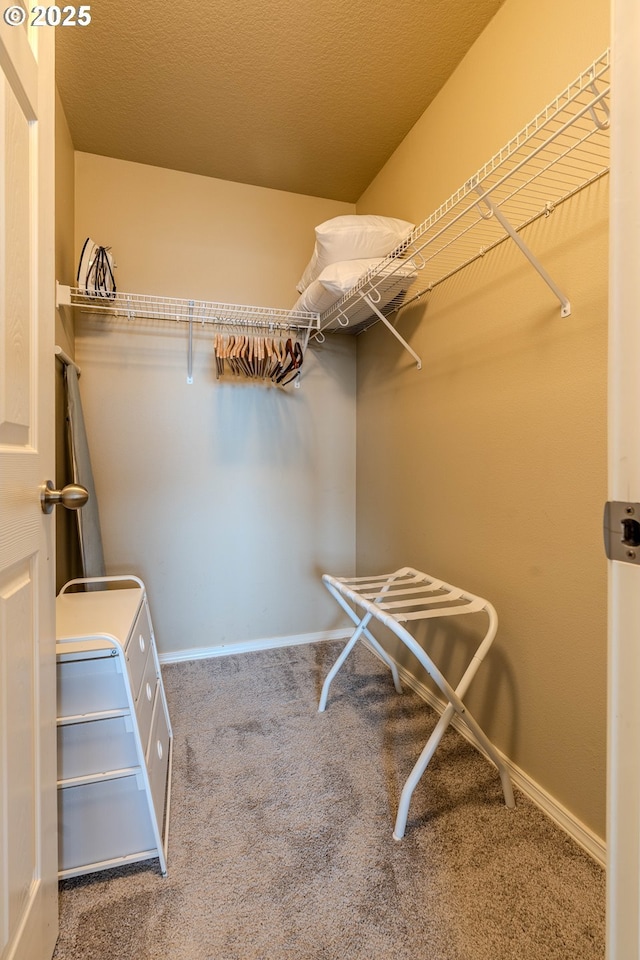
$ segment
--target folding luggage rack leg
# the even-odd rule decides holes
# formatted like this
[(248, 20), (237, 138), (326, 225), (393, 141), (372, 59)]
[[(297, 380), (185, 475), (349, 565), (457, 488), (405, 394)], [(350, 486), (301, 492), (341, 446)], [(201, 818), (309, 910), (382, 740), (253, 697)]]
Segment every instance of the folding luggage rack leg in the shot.
[[(439, 688), (448, 702), (402, 789), (393, 835), (397, 841), (404, 836), (412, 794), (432, 757), (444, 733), (456, 714), (467, 727), (480, 748), (499, 770), (506, 806), (512, 809), (515, 805), (511, 781), (504, 762), (462, 700), (497, 631), (497, 615), (492, 605), (483, 599), (407, 566), (390, 574), (361, 578), (340, 579), (327, 575), (322, 576), (324, 584), (357, 627), (324, 681), (318, 711), (325, 711), (331, 683), (358, 641), (364, 636), (390, 669), (397, 692), (402, 692), (396, 664), (367, 628), (371, 620), (376, 619), (392, 630), (414, 655)], [(456, 688), (452, 688), (438, 668), (402, 624), (408, 621), (471, 613), (485, 611), (489, 619), (488, 628)], [(352, 605), (364, 612), (359, 614)]]

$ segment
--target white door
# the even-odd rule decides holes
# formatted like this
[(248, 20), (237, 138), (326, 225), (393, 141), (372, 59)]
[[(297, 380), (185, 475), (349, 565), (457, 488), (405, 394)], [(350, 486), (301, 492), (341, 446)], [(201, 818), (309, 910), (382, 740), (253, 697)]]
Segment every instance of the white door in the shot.
[[(39, 497), (42, 483), (53, 476), (54, 275), (53, 252), (54, 176), (54, 28), (32, 29), (25, 25), (9, 25), (0, 15), (0, 960), (45, 960), (52, 955), (57, 934), (57, 858), (55, 717), (54, 532), (53, 518), (42, 513)], [(12, 7), (14, 17), (20, 18), (19, 7)], [(0, 14), (10, 4), (0, 4)]]
[[(614, 0), (612, 19), (612, 132), (610, 280), (609, 424), (609, 499), (633, 505), (640, 502), (640, 56), (640, 5), (637, 0)], [(610, 960), (640, 960), (640, 565), (615, 560), (609, 562), (609, 650), (608, 833), (607, 956)], [(640, 554), (631, 543), (630, 552)]]

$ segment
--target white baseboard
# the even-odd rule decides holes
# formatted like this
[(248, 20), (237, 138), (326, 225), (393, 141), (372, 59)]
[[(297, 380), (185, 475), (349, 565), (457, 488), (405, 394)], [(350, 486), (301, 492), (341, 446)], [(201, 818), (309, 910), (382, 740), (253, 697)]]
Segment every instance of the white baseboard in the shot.
[(218, 657), (270, 649), (328, 641), (345, 639), (351, 636), (353, 629), (347, 627), (338, 629), (288, 636), (267, 638), (203, 648), (194, 648), (158, 654), (161, 664), (165, 664)]
[[(602, 866), (606, 867), (606, 842), (587, 827), (543, 788), (500, 751), (498, 751), (515, 785), (537, 806), (595, 860)], [(440, 714), (444, 711), (444, 705), (427, 686), (396, 661), (401, 680)], [(482, 749), (463, 722), (455, 714), (451, 725), (484, 754)], [(376, 651), (364, 640), (365, 645), (377, 656)]]

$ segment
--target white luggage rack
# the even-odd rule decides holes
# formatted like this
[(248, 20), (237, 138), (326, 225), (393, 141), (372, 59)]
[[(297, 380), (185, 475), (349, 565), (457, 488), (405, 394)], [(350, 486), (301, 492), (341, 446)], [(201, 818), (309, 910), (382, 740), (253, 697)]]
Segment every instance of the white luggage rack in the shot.
[[(338, 578), (325, 574), (322, 579), (325, 585), (357, 627), (324, 682), (318, 711), (325, 711), (331, 683), (358, 640), (364, 636), (391, 670), (396, 691), (402, 692), (396, 664), (367, 628), (373, 617), (391, 630), (415, 656), (445, 697), (448, 703), (402, 790), (393, 836), (397, 841), (404, 836), (412, 793), (423, 774), (454, 714), (467, 726), (474, 739), (499, 770), (506, 806), (513, 808), (515, 803), (509, 774), (500, 756), (462, 701), (479, 666), (490, 647), (497, 631), (497, 615), (493, 606), (482, 598), (406, 566), (390, 574), (357, 578)], [(483, 612), (489, 617), (487, 630), (456, 688), (452, 687), (438, 668), (402, 624), (410, 621)]]

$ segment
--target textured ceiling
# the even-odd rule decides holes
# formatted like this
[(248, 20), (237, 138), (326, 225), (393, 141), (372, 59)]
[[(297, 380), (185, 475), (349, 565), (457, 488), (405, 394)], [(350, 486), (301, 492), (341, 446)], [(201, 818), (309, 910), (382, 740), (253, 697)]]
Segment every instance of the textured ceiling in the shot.
[(57, 80), (75, 149), (234, 181), (355, 202), (419, 117), (504, 0), (225, 0), (92, 0), (90, 26), (57, 29)]

